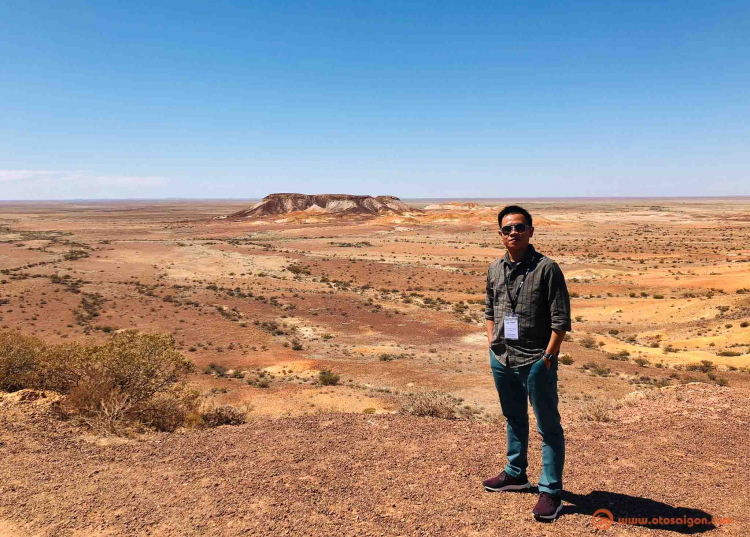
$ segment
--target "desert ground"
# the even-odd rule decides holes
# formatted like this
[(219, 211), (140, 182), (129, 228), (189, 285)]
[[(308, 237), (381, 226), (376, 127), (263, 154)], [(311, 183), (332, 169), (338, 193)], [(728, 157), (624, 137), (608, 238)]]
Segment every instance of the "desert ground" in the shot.
[[(246, 219), (225, 218), (251, 204), (245, 201), (88, 202), (45, 203), (0, 202), (0, 327), (51, 342), (104, 341), (120, 330), (173, 334), (179, 349), (198, 366), (190, 380), (208, 401), (250, 408), (248, 424), (164, 433), (137, 432), (111, 437), (53, 418), (48, 409), (55, 395), (0, 394), (0, 535), (373, 535), (586, 534), (749, 533), (747, 447), (750, 443), (750, 199), (520, 200), (534, 217), (536, 249), (559, 262), (572, 296), (573, 329), (564, 342), (559, 375), (560, 406), (568, 443), (565, 508), (556, 522), (542, 525), (532, 519), (533, 494), (484, 493), (480, 481), (503, 470), (506, 433), (490, 371), (484, 324), (484, 297), (487, 266), (502, 254), (495, 215), (508, 200), (411, 200), (412, 212), (375, 216), (297, 213)], [(457, 403), (457, 419), (420, 417), (401, 412), (410, 394), (428, 391), (448, 393)], [(622, 523), (598, 530), (591, 514), (605, 507), (617, 517), (713, 517), (725, 523), (695, 525)], [(530, 479), (539, 476), (540, 442), (532, 427)], [(320, 384), (321, 370), (340, 376), (337, 385)]]

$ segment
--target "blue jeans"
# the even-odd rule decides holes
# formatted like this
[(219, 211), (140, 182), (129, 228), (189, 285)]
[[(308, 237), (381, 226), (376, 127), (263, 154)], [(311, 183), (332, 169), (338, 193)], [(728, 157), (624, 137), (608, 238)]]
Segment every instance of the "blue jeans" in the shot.
[(536, 362), (516, 369), (502, 366), (490, 348), (490, 363), (503, 414), (507, 421), (507, 464), (504, 471), (512, 477), (526, 477), (529, 434), (529, 425), (527, 397), (530, 401), (537, 421), (537, 429), (542, 438), (542, 472), (538, 485), (540, 491), (559, 496), (563, 489), (562, 475), (564, 466), (565, 448), (564, 434), (558, 409), (557, 376), (558, 361), (553, 362), (548, 370), (542, 358)]

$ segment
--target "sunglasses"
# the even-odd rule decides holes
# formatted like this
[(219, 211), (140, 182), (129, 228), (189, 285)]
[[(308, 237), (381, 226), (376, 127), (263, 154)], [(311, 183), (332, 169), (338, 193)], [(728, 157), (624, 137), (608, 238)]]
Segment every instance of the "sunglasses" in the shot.
[(529, 226), (523, 223), (517, 223), (515, 224), (503, 226), (500, 230), (502, 234), (507, 236), (510, 235), (513, 230), (518, 233), (522, 234), (525, 233)]

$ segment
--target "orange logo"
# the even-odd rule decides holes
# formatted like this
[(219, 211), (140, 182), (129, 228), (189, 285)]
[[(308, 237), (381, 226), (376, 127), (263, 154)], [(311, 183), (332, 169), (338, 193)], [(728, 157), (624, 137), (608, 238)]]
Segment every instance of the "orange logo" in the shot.
[(604, 509), (599, 509), (593, 513), (592, 518), (592, 524), (595, 529), (605, 530), (610, 528), (614, 522), (614, 517), (611, 511)]

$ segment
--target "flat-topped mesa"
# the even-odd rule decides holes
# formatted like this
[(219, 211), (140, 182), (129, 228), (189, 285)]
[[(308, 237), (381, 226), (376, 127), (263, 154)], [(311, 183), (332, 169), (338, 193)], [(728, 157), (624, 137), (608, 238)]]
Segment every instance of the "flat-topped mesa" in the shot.
[(229, 215), (230, 219), (259, 217), (286, 214), (301, 211), (305, 211), (314, 214), (338, 214), (345, 213), (350, 214), (377, 215), (391, 212), (400, 214), (415, 211), (395, 196), (360, 196), (341, 194), (331, 194), (309, 195), (290, 193), (275, 193), (267, 196), (260, 202), (249, 208)]

